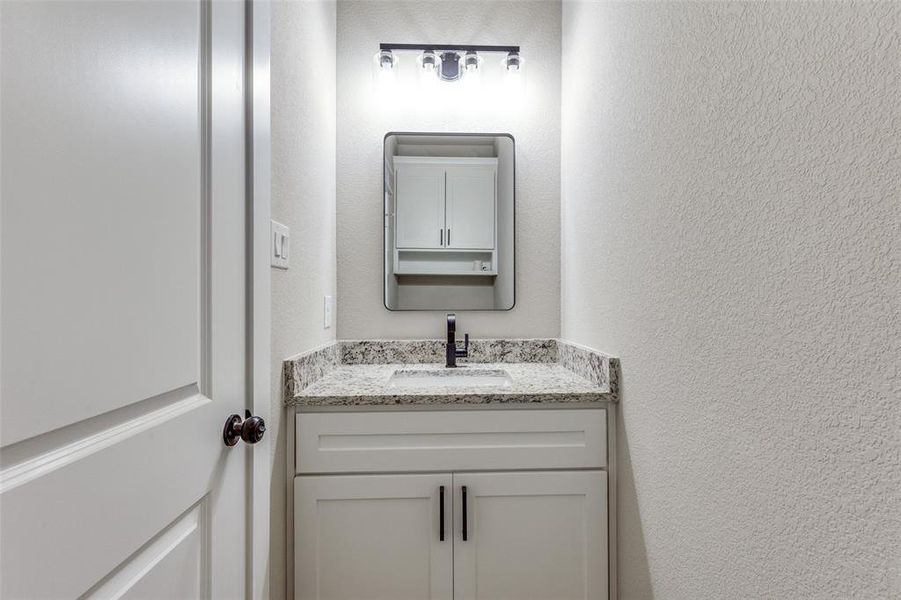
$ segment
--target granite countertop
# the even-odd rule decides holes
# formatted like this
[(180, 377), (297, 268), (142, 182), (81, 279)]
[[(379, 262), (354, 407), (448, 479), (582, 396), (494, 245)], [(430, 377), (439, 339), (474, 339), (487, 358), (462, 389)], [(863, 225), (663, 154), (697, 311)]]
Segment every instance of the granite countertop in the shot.
[[(302, 407), (366, 406), (465, 405), (550, 403), (585, 404), (616, 401), (608, 386), (599, 386), (558, 363), (461, 363), (457, 369), (446, 369), (442, 363), (344, 364), (337, 365), (287, 400), (287, 404)], [(438, 375), (460, 375), (474, 371), (505, 371), (511, 381), (509, 385), (483, 385), (475, 387), (450, 383), (446, 386), (418, 386), (409, 378), (402, 387), (395, 387), (390, 381), (395, 371), (439, 371)]]

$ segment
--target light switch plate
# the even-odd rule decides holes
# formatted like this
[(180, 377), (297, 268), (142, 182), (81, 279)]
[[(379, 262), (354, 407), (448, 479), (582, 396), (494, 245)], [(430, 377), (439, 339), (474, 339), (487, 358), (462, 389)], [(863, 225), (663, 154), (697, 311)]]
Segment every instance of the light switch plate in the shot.
[(290, 247), (290, 233), (288, 227), (272, 219), (270, 231), (270, 246), (271, 266), (280, 269), (289, 269)]
[(324, 328), (328, 329), (332, 326), (333, 316), (333, 307), (332, 296), (326, 295), (324, 298), (324, 305), (323, 303), (324, 310), (323, 314), (324, 318)]

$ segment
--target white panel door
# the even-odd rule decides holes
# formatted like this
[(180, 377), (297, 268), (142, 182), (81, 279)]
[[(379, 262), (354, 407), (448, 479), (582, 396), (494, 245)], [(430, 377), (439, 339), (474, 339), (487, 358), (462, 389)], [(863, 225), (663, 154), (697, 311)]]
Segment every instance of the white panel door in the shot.
[(557, 472), (454, 474), (454, 597), (458, 600), (600, 600), (608, 596), (607, 507), (607, 484), (605, 471), (563, 471)]
[(495, 166), (471, 165), (453, 165), (447, 167), (446, 174), (446, 239), (448, 248), (461, 249), (493, 249), (495, 244), (496, 196), (496, 170)]
[(246, 406), (245, 346), (244, 3), (187, 1), (174, 2), (2, 2), (2, 253), (2, 395), (0, 435), (0, 595), (4, 598), (244, 598), (246, 566), (246, 476), (249, 446), (224, 447), (221, 436), (225, 418)]
[[(453, 559), (451, 521), (452, 476), (448, 474), (417, 475), (301, 476), (295, 478), (295, 600), (450, 600), (453, 596)], [(442, 512), (442, 485), (444, 508)]]
[(445, 167), (426, 164), (398, 164), (396, 168), (396, 248), (443, 248), (446, 244), (444, 227), (445, 207)]

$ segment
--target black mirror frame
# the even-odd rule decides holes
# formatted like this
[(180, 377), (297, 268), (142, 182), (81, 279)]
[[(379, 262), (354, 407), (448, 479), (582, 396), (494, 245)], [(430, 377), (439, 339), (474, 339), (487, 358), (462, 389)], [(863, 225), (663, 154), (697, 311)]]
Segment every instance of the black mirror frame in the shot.
[(383, 244), (382, 253), (383, 268), (382, 273), (382, 303), (385, 309), (391, 312), (428, 312), (445, 313), (449, 311), (474, 313), (481, 312), (509, 312), (515, 308), (517, 300), (517, 284), (518, 278), (516, 264), (516, 197), (517, 193), (516, 178), (516, 139), (511, 133), (447, 132), (425, 132), (389, 131), (383, 136), (382, 155), (380, 170), (383, 187), (381, 196), (382, 208), (382, 215), (385, 214), (385, 196), (387, 191), (385, 185), (386, 144), (389, 137), (406, 135), (460, 137), (466, 136), (475, 137), (508, 137), (514, 145), (513, 161), (513, 301), (509, 308), (485, 309), (476, 310), (456, 309), (452, 307), (444, 308), (405, 309), (391, 308), (387, 306), (387, 292), (385, 278), (385, 273), (387, 269), (386, 258), (387, 252), (384, 217), (380, 220), (381, 236)]

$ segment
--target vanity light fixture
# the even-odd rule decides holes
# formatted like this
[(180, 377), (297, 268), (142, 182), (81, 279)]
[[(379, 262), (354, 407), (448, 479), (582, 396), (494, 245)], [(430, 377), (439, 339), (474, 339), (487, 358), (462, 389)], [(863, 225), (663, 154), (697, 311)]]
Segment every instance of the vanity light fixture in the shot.
[(380, 68), (389, 70), (395, 67), (396, 61), (395, 54), (404, 51), (419, 51), (417, 61), (424, 75), (436, 74), (440, 80), (449, 82), (459, 80), (467, 74), (475, 74), (480, 71), (483, 60), (481, 53), (504, 53), (503, 65), (508, 72), (521, 71), (522, 63), (519, 46), (467, 45), (390, 44), (383, 42), (380, 46), (379, 61)]

